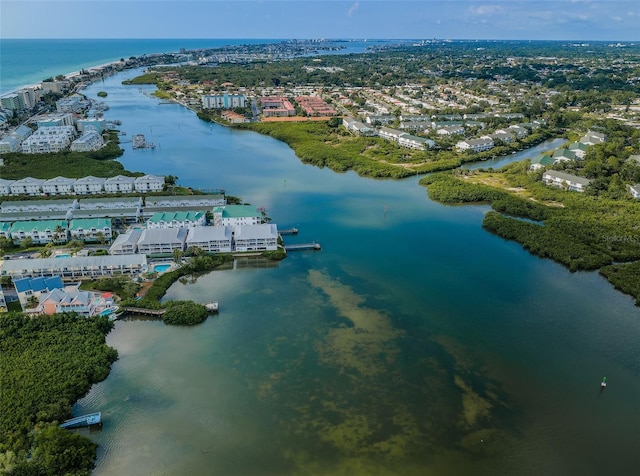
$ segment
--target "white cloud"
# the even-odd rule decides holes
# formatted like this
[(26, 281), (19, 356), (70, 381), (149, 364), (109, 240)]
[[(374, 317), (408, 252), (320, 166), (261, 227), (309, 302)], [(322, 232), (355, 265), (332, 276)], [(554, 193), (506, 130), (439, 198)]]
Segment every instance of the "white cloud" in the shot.
[(503, 6), (493, 4), (495, 5), (485, 5), (473, 6), (469, 7), (468, 12), (469, 13), (474, 16), (483, 16), (501, 14), (505, 11)]

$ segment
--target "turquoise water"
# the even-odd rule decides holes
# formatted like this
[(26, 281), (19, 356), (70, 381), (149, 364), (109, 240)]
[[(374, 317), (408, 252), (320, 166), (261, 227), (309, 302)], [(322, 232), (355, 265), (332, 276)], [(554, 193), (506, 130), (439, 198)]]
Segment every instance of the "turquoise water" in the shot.
[[(489, 234), (480, 227), (486, 206), (444, 206), (431, 201), (416, 177), (400, 181), (363, 179), (351, 172), (340, 174), (300, 163), (287, 146), (268, 137), (204, 123), (179, 105), (162, 105), (148, 94), (153, 88), (123, 87), (120, 81), (138, 73), (130, 71), (85, 90), (90, 97), (107, 90), (108, 119), (120, 119), (126, 132), (141, 131), (160, 147), (148, 152), (126, 149), (121, 161), (130, 170), (177, 175), (179, 183), (204, 188), (222, 188), (256, 206), (264, 206), (277, 225), (301, 230), (296, 240), (321, 242), (323, 251), (293, 253), (281, 263), (243, 259), (229, 269), (181, 280), (170, 288), (165, 299), (192, 299), (202, 303), (220, 301), (220, 314), (193, 328), (169, 327), (156, 320), (119, 320), (107, 340), (120, 354), (110, 376), (77, 404), (76, 413), (103, 411), (104, 429), (91, 437), (100, 444), (96, 475), (136, 474), (313, 475), (494, 475), (636, 474), (640, 436), (640, 312), (629, 297), (617, 292), (596, 273), (571, 273), (558, 264), (531, 255), (518, 245)], [(602, 393), (599, 381), (607, 375), (609, 387)]]
[(59, 254), (54, 257), (56, 258), (68, 258), (72, 256), (69, 254)]
[(171, 264), (155, 264), (154, 266), (153, 264), (153, 269), (155, 272), (162, 273), (166, 272), (170, 267), (171, 269)]

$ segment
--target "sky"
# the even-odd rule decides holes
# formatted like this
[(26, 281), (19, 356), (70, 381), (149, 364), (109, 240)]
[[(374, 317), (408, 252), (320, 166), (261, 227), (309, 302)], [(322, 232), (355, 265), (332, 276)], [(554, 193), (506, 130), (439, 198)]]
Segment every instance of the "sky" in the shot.
[(612, 41), (640, 41), (640, 0), (328, 0), (35, 0), (0, 0), (0, 38), (214, 38), (307, 39), (326, 38), (431, 39), (601, 40)]

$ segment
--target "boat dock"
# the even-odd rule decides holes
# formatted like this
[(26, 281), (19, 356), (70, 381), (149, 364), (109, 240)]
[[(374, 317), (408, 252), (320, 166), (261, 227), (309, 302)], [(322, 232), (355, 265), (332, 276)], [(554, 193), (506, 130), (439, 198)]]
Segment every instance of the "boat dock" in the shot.
[(305, 244), (300, 244), (286, 245), (284, 250), (288, 252), (291, 251), (315, 250), (321, 250), (321, 245), (317, 243), (303, 243)]
[(219, 302), (217, 301), (213, 301), (206, 304), (205, 305), (206, 310), (211, 313), (220, 311), (219, 310)]
[(298, 233), (298, 229), (294, 227), (294, 228), (278, 230), (281, 235), (297, 235)]
[(101, 422), (101, 412), (97, 412), (81, 416), (65, 421), (58, 426), (61, 428), (69, 429), (85, 427), (102, 423)]

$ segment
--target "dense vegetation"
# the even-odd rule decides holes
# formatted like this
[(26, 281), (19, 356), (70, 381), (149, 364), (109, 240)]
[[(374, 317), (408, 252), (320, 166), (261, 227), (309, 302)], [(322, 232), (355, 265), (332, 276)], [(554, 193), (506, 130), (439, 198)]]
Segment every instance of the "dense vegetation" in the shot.
[(617, 289), (624, 293), (632, 295), (636, 300), (636, 305), (640, 306), (640, 279), (637, 277), (640, 276), (640, 260), (632, 263), (609, 265), (600, 269), (600, 273), (608, 279), (615, 287)]
[(26, 317), (18, 313), (9, 313), (0, 317), (0, 379), (2, 383), (0, 423), (0, 470), (21, 474), (55, 475), (66, 474), (88, 474), (93, 467), (96, 445), (85, 438), (57, 428), (57, 423), (71, 417), (72, 404), (87, 392), (92, 384), (107, 378), (111, 365), (117, 358), (117, 351), (105, 345), (105, 335), (113, 326), (106, 317), (79, 318), (72, 314)]
[(2, 169), (2, 177), (6, 179), (19, 179), (29, 176), (36, 178), (47, 179), (62, 176), (69, 178), (79, 178), (91, 175), (101, 177), (109, 177), (119, 175), (142, 175), (140, 174), (132, 174), (126, 171), (121, 163), (115, 160), (123, 154), (123, 150), (119, 146), (116, 131), (111, 131), (108, 136), (109, 138), (104, 147), (97, 151), (89, 152), (74, 152), (67, 150), (56, 153), (36, 154), (8, 153), (3, 155), (4, 165)]
[(206, 309), (203, 305), (190, 301), (172, 301), (168, 303), (167, 308), (162, 318), (163, 322), (170, 325), (194, 325), (203, 322), (206, 318), (208, 313)]

